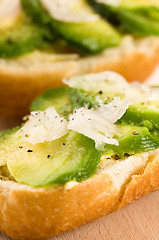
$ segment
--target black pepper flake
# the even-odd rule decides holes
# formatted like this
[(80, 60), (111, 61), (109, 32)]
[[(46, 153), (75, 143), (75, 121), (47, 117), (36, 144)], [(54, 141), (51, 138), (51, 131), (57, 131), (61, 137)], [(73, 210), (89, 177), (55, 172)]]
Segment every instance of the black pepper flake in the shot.
[(57, 118), (57, 116), (54, 117)]
[(119, 160), (120, 158), (120, 156), (116, 154), (114, 157), (115, 160)]
[(138, 131), (137, 133), (136, 130), (135, 130), (131, 132), (133, 133), (131, 134), (135, 135), (139, 135)]
[(46, 156), (48, 157), (46, 158), (50, 158), (50, 154)]
[(92, 120), (90, 118), (87, 120)]
[(34, 151), (30, 149), (26, 152), (32, 152)]
[(129, 157), (131, 155), (127, 153), (124, 154), (125, 157)]
[(65, 145), (65, 143), (62, 144)]
[(21, 149), (24, 147), (22, 146), (17, 146)]
[(100, 89), (99, 94), (103, 94), (103, 93)]
[(74, 120), (74, 118), (71, 119)]
[(60, 122), (62, 123), (63, 122), (63, 118)]

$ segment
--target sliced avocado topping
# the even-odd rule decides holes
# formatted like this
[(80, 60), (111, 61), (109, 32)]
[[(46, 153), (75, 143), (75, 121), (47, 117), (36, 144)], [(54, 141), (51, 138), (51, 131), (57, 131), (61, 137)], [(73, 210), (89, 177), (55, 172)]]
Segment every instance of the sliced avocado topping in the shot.
[(13, 136), (16, 132), (17, 131), (19, 130), (19, 127), (17, 127), (15, 128), (1, 131), (0, 134), (0, 157), (1, 155), (0, 160), (0, 166), (2, 166), (6, 165), (6, 161), (8, 152), (8, 148), (7, 144), (8, 144), (10, 138), (12, 138), (12, 134)]
[(56, 140), (49, 142), (38, 144), (33, 145), (27, 142), (26, 142), (14, 135), (10, 143), (9, 153), (7, 158), (7, 162), (8, 168), (10, 172), (17, 182), (24, 184), (27, 184), (33, 186), (39, 186), (50, 185), (54, 183), (58, 184), (67, 182), (73, 180), (81, 181), (89, 177), (96, 172), (97, 167), (100, 160), (100, 152), (95, 149), (94, 145), (94, 141), (86, 137), (81, 134), (71, 131), (66, 135)]
[(40, 5), (40, 1), (34, 0), (21, 0), (22, 7), (28, 17), (29, 16), (33, 21), (33, 22), (40, 26), (40, 27), (45, 29), (47, 33), (47, 38), (51, 40), (55, 38), (53, 37), (56, 37), (56, 31), (53, 31), (51, 22), (51, 18), (44, 10), (41, 4)]
[(46, 40), (47, 32), (45, 29), (41, 29), (41, 28), (35, 25), (25, 16), (24, 15), (20, 21), (14, 26), (11, 28), (4, 30), (0, 31), (0, 57), (3, 58), (10, 58), (20, 56), (27, 53), (31, 52), (35, 49), (40, 48), (46, 45), (47, 44)]
[[(37, 98), (31, 105), (31, 110), (37, 111), (40, 110), (41, 118), (37, 119), (38, 112), (32, 114), (28, 122), (35, 117), (38, 121), (33, 121), (25, 133), (24, 127), (22, 131), (16, 132), (16, 130), (9, 130), (9, 132), (2, 132), (0, 139), (0, 146), (1, 166), (6, 166), (10, 174), (18, 183), (27, 184), (35, 187), (48, 186), (55, 184), (63, 184), (69, 181), (81, 181), (90, 177), (95, 174), (100, 163), (102, 155), (110, 156), (112, 159), (119, 160), (134, 154), (145, 152), (159, 148), (159, 115), (157, 103), (148, 101), (137, 105), (130, 105), (119, 121), (113, 121), (113, 116), (117, 114), (122, 111), (122, 108), (117, 108), (118, 103), (110, 106), (110, 111), (104, 108), (104, 112), (93, 110), (97, 108), (103, 106), (113, 99), (106, 98), (106, 94), (101, 91), (92, 93), (79, 89), (75, 89), (68, 87), (59, 87), (47, 91)], [(96, 143), (96, 139), (87, 138), (93, 135), (87, 135), (88, 131), (92, 130), (94, 134), (99, 133), (98, 128), (95, 130), (98, 122), (102, 125), (102, 119), (105, 119), (104, 126), (112, 134), (113, 138), (119, 145), (107, 144), (103, 144), (102, 150), (97, 150)], [(46, 132), (50, 133), (53, 129), (55, 134), (56, 128), (54, 118), (58, 118), (58, 114), (63, 115), (67, 119), (62, 119), (66, 124), (66, 131), (55, 140), (43, 138)], [(79, 120), (80, 129), (69, 128), (70, 123), (74, 124), (75, 120)], [(54, 106), (56, 110), (53, 116), (50, 111), (46, 110), (49, 106)], [(33, 133), (33, 143), (28, 141), (30, 128)], [(79, 133), (86, 124), (87, 136)], [(41, 143), (37, 142), (36, 133), (37, 129), (39, 134), (39, 130), (43, 135), (38, 135)], [(107, 112), (109, 118), (101, 118)], [(86, 117), (86, 122), (82, 121), (84, 114)], [(79, 108), (84, 108), (85, 104), (86, 113)], [(101, 133), (106, 136), (105, 132), (101, 128)], [(93, 122), (91, 121), (93, 117), (98, 120)], [(110, 123), (111, 121), (116, 124), (112, 126)], [(60, 122), (60, 128), (62, 128), (62, 123)], [(51, 132), (51, 137), (55, 135)], [(116, 101), (122, 101), (117, 98)], [(74, 115), (70, 116), (73, 111)], [(94, 108), (90, 110), (86, 108)], [(111, 132), (111, 127), (114, 130)], [(93, 114), (100, 114), (95, 116)]]
[(51, 32), (55, 32), (61, 37), (67, 41), (72, 46), (76, 47), (86, 53), (96, 53), (101, 51), (105, 49), (106, 48), (115, 46), (120, 44), (120, 40), (121, 38), (118, 32), (107, 22), (101, 19), (97, 20), (93, 22), (85, 23), (72, 23), (60, 21), (57, 20), (52, 18), (46, 11), (43, 7), (40, 2), (40, 0), (22, 0), (23, 6), (25, 11), (40, 25), (44, 25), (49, 28)]
[(95, 93), (97, 94), (91, 93), (89, 93), (83, 90), (77, 89), (69, 88), (69, 93), (68, 91), (70, 99), (70, 100), (73, 107), (73, 109), (79, 108), (84, 106), (84, 104), (87, 104), (89, 109), (90, 108), (91, 108), (98, 105), (99, 103), (99, 98), (102, 102), (103, 101), (102, 94), (100, 93)]
[(106, 152), (105, 154), (113, 154), (114, 158), (116, 155), (120, 158), (137, 153), (145, 152), (151, 150), (158, 148), (159, 145), (158, 144), (156, 140), (150, 133), (146, 127), (130, 126), (126, 125), (124, 126), (118, 126), (119, 128), (119, 133), (120, 134), (116, 135), (116, 138), (119, 142), (119, 146), (112, 145), (108, 145), (108, 144), (105, 146)]
[(145, 126), (146, 127), (150, 130), (151, 130), (154, 128), (159, 129), (159, 111), (157, 110), (151, 109), (150, 107), (146, 107), (141, 105), (130, 105), (125, 114), (123, 116), (118, 122), (121, 123), (125, 123), (133, 125)]
[(97, 12), (101, 14), (101, 15), (112, 23), (119, 27), (122, 31), (140, 36), (155, 35), (159, 35), (159, 8), (155, 6), (150, 5), (148, 6), (144, 6), (141, 2), (141, 5), (137, 4), (133, 4), (133, 7), (129, 6), (129, 4), (124, 5), (124, 3), (116, 7), (108, 4), (102, 3), (100, 3), (95, 0), (89, 0), (89, 1)]
[(72, 112), (72, 106), (68, 92), (69, 92), (69, 89), (70, 88), (62, 86), (64, 87), (59, 87), (57, 88), (48, 90), (38, 97), (32, 103), (30, 109), (32, 111), (38, 111), (36, 110), (45, 111), (48, 107), (53, 106), (54, 106), (57, 112), (61, 115), (61, 114), (66, 116), (70, 113)]
[(82, 50), (87, 53), (96, 53), (100, 52), (109, 47), (113, 47), (119, 45), (120, 43), (120, 36), (114, 28), (108, 23), (102, 20), (99, 20), (95, 22), (87, 23), (68, 23), (56, 21), (54, 19), (53, 23), (53, 26), (59, 33), (68, 43), (73, 44), (73, 46), (78, 48)]

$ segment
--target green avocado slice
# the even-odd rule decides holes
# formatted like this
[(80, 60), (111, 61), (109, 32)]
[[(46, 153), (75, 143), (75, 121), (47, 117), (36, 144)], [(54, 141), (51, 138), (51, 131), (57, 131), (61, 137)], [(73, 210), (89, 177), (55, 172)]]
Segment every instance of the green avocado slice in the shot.
[(117, 31), (107, 22), (101, 19), (88, 23), (70, 23), (56, 20), (49, 16), (49, 13), (47, 13), (41, 4), (39, 0), (22, 0), (22, 4), (25, 11), (39, 24), (45, 26), (51, 30), (49, 31), (55, 32), (62, 38), (66, 40), (70, 44), (78, 49), (83, 51), (85, 53), (96, 53), (100, 52), (106, 48), (115, 46), (120, 44), (121, 37)]
[(120, 30), (127, 33), (131, 33), (138, 36), (159, 35), (159, 10), (158, 6), (154, 6), (150, 5), (149, 6), (137, 3), (135, 7), (134, 3), (132, 8), (129, 4), (124, 5), (124, 3), (116, 7), (117, 6), (112, 6), (108, 4), (102, 3), (100, 3), (95, 0), (88, 0), (90, 4), (94, 7), (95, 10), (112, 23), (120, 28)]
[(81, 134), (71, 131), (69, 133), (59, 139), (50, 142), (46, 142), (33, 145), (29, 143), (24, 141), (19, 137), (14, 134), (9, 142), (10, 146), (9, 150), (9, 154), (7, 154), (7, 164), (9, 171), (18, 183), (30, 185), (36, 187), (49, 185), (54, 184), (59, 184), (67, 182), (72, 180), (81, 181), (88, 178), (96, 172), (97, 167), (100, 160), (101, 153), (95, 149), (94, 141), (88, 138)]
[(118, 139), (119, 145), (120, 146), (112, 145), (108, 145), (108, 144), (105, 146), (106, 152), (105, 154), (113, 154), (114, 157), (119, 159), (124, 157), (125, 156), (126, 157), (133, 154), (138, 153), (146, 152), (150, 150), (157, 149), (159, 145), (159, 141), (158, 143), (157, 140), (149, 131), (146, 127), (131, 126), (127, 125), (121, 126), (123, 125), (116, 125), (118, 126), (120, 131), (122, 131), (117, 135), (116, 136), (117, 141)]
[(152, 109), (148, 107), (140, 105), (130, 105), (126, 112), (118, 122), (119, 123), (121, 123), (133, 125), (145, 126), (146, 127), (150, 130), (155, 129), (159, 129), (159, 111), (157, 110)]
[(33, 51), (34, 49), (43, 47), (47, 45), (47, 30), (43, 29), (42, 29), (34, 24), (25, 16), (24, 15), (20, 21), (14, 26), (8, 29), (4, 30), (0, 30), (0, 57), (3, 58), (10, 58), (17, 57), (22, 55)]
[(45, 92), (34, 100), (31, 104), (30, 109), (32, 111), (45, 111), (48, 107), (52, 106), (55, 107), (55, 108), (58, 113), (58, 114), (66, 116), (70, 113), (71, 113), (73, 109), (73, 105), (71, 103), (69, 95), (69, 88), (67, 87), (61, 86), (63, 87), (59, 87), (52, 89), (50, 89)]

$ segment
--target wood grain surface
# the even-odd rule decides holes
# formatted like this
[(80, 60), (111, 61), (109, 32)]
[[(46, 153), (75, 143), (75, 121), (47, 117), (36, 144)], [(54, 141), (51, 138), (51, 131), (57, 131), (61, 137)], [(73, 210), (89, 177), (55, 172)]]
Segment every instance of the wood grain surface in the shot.
[[(83, 226), (75, 230), (53, 238), (48, 240), (159, 240), (159, 191), (157, 191), (136, 201), (117, 212), (110, 214), (102, 219), (92, 223)], [(14, 122), (10, 120), (0, 119), (0, 130), (5, 129), (16, 126), (18, 122), (14, 121)], [(0, 240), (8, 240), (11, 239), (1, 233), (0, 233)]]

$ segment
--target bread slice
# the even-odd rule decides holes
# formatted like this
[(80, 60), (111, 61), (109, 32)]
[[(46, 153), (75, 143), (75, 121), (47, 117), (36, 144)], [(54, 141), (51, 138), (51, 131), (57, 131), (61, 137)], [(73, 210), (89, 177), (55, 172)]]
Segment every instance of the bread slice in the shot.
[(55, 188), (51, 187), (43, 188), (34, 188), (11, 181), (4, 181), (0, 180), (0, 226), (2, 231), (9, 236), (16, 239), (40, 239), (50, 237), (78, 227), (84, 224), (95, 220), (106, 215), (111, 212), (115, 211), (132, 202), (140, 197), (158, 189), (159, 189), (159, 179), (158, 175), (159, 169), (159, 149), (147, 153), (143, 153), (128, 157), (127, 159), (114, 162), (107, 166), (100, 166), (96, 175), (89, 179), (71, 187), (70, 188), (67, 184), (62, 187)]
[(150, 37), (139, 39), (135, 39), (130, 36), (126, 36), (123, 40), (122, 44), (118, 47), (106, 50), (102, 53), (97, 55), (85, 57), (80, 57), (79, 55), (69, 54), (65, 56), (61, 55), (49, 54), (38, 52), (18, 58), (8, 60), (0, 59), (0, 113), (1, 117), (17, 118), (27, 114), (27, 110), (30, 102), (38, 95), (48, 88), (58, 86), (62, 84), (62, 78), (68, 78), (74, 75), (78, 75), (87, 73), (98, 72), (105, 70), (112, 70), (121, 74), (129, 81), (139, 80), (143, 82), (150, 76), (157, 66), (159, 62), (159, 37)]

